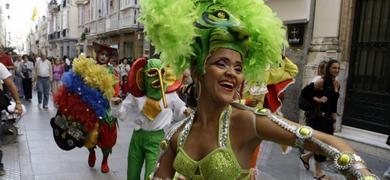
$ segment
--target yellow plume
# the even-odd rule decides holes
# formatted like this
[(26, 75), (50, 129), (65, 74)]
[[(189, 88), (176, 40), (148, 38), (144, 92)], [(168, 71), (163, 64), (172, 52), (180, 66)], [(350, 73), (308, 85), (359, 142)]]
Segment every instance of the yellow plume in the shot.
[(31, 16), (32, 21), (35, 21), (37, 19), (38, 15), (38, 11), (36, 6), (34, 6), (33, 9), (32, 14), (32, 18)]

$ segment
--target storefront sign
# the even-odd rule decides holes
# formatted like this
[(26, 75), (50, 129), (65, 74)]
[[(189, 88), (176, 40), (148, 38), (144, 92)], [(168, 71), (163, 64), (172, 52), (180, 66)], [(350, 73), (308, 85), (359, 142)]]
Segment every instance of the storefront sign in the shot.
[(289, 24), (287, 25), (288, 41), (290, 45), (302, 45), (303, 43), (304, 33), (305, 23), (301, 23), (299, 24)]

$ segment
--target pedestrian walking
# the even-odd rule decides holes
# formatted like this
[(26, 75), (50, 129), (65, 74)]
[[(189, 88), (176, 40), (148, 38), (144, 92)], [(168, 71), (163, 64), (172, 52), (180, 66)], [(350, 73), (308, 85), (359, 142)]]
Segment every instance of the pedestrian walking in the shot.
[[(302, 90), (302, 94), (305, 98), (313, 101), (313, 108), (305, 112), (306, 120), (308, 125), (314, 129), (328, 134), (334, 134), (334, 124), (336, 120), (337, 108), (337, 103), (339, 96), (340, 85), (336, 78), (339, 74), (340, 66), (339, 62), (335, 60), (330, 60), (326, 65), (325, 74), (319, 79), (314, 82), (309, 84)], [(326, 157), (318, 154), (314, 154), (315, 166), (314, 179), (330, 179), (323, 172), (321, 169), (321, 163), (326, 161)], [(308, 153), (300, 157), (306, 169), (309, 169), (308, 161), (312, 154)]]
[(29, 60), (28, 56), (27, 55), (23, 55), (22, 57), (23, 61), (22, 68), (22, 74), (23, 80), (22, 78), (23, 89), (26, 101), (31, 102), (32, 96), (32, 74), (34, 67), (33, 62)]
[(128, 83), (128, 74), (130, 70), (130, 64), (129, 66), (127, 58), (123, 58), (121, 61), (121, 63), (119, 65), (119, 74), (120, 78), (121, 92), (121, 97), (125, 98), (128, 92), (128, 87), (127, 89)]
[(50, 88), (50, 83), (52, 80), (52, 66), (49, 60), (44, 56), (42, 58), (38, 57), (37, 58), (35, 68), (35, 72), (33, 81), (36, 82), (38, 97), (38, 105), (40, 108), (43, 102), (43, 107), (44, 109), (48, 109), (48, 105)]
[(20, 98), (23, 98), (24, 96), (24, 91), (22, 83), (23, 77), (22, 70), (22, 66), (23, 62), (21, 57), (19, 56), (15, 56), (15, 60), (14, 64), (15, 68), (14, 82), (18, 90), (18, 91)]
[(70, 70), (71, 68), (72, 70), (72, 63), (70, 59), (66, 56), (64, 56), (63, 59), (65, 62), (65, 70), (66, 72)]
[(56, 92), (58, 88), (61, 84), (61, 79), (65, 70), (64, 66), (61, 62), (59, 58), (54, 58), (54, 61), (52, 67), (53, 76), (52, 87), (52, 92)]
[[(324, 76), (325, 72), (325, 68), (327, 63), (327, 61), (321, 61), (318, 66), (317, 69), (317, 75), (312, 78), (308, 84), (313, 83), (320, 79)], [(304, 168), (308, 170), (310, 169), (310, 165), (308, 161), (314, 154), (313, 152), (306, 152), (300, 156), (300, 159), (303, 164)]]

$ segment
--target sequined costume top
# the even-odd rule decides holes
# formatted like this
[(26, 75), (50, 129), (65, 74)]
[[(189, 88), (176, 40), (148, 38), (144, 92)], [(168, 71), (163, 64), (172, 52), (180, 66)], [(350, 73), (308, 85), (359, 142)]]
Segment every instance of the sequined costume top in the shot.
[(178, 150), (173, 166), (176, 171), (188, 179), (200, 180), (207, 179), (219, 180), (236, 179), (249, 179), (249, 170), (242, 169), (231, 147), (229, 135), (229, 128), (230, 116), (232, 109), (230, 106), (221, 114), (219, 122), (218, 143), (218, 148), (215, 149), (203, 158), (198, 161), (193, 160), (184, 150), (184, 146), (185, 142), (193, 123), (193, 118), (188, 121), (178, 138)]

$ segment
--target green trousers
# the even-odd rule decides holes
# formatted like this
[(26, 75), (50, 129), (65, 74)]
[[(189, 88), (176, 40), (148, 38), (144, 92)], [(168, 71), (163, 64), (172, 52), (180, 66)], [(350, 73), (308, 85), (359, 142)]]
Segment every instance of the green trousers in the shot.
[(158, 157), (160, 152), (159, 146), (164, 137), (164, 130), (150, 131), (146, 131), (141, 129), (139, 130), (135, 130), (134, 129), (129, 148), (128, 157), (127, 180), (139, 180), (141, 171), (144, 162), (145, 160), (145, 175), (144, 180), (150, 180), (149, 176), (154, 169)]

